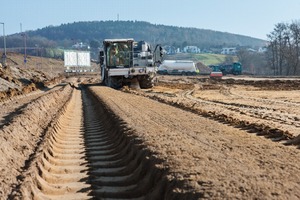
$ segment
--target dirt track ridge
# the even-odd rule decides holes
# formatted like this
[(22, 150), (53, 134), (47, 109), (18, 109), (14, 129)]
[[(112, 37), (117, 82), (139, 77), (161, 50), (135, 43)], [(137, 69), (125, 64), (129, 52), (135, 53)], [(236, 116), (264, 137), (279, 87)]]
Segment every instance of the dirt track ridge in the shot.
[(162, 172), (154, 167), (153, 163), (147, 157), (149, 153), (130, 140), (123, 134), (120, 122), (115, 121), (113, 117), (104, 115), (108, 111), (104, 109), (99, 109), (99, 104), (94, 102), (91, 97), (86, 92), (75, 88), (72, 98), (57, 121), (52, 131), (48, 133), (48, 138), (41, 148), (41, 152), (37, 156), (37, 158), (28, 172), (24, 181), (21, 185), (19, 191), (14, 193), (13, 198), (18, 199), (90, 199), (94, 198), (117, 199), (157, 199), (163, 189), (164, 181), (160, 180), (162, 176)]
[[(171, 93), (169, 89), (163, 88), (166, 92), (155, 88), (143, 94), (135, 95), (97, 85), (79, 87), (76, 83), (71, 85), (72, 94), (59, 112), (51, 115), (56, 118), (44, 130), (46, 136), (41, 138), (25, 167), (20, 173), (6, 177), (12, 179), (17, 176), (18, 185), (7, 185), (14, 189), (9, 199), (190, 199), (286, 199), (297, 199), (299, 195), (299, 150), (293, 147), (288, 147), (265, 138), (280, 141), (290, 141), (289, 133), (277, 132), (274, 128), (255, 121), (247, 121), (248, 116), (242, 113), (252, 109), (265, 111), (280, 110), (280, 106), (274, 105), (259, 106), (255, 102), (259, 95), (248, 102), (246, 98), (237, 102), (229, 102), (246, 91), (212, 85), (213, 89), (207, 93), (202, 89), (184, 85), (181, 89), (174, 85), (175, 92)], [(36, 109), (43, 108), (49, 102), (45, 101), (35, 105)], [(258, 114), (251, 119), (262, 121)], [(277, 123), (277, 119), (272, 119), (271, 123)], [(36, 133), (31, 128), (28, 133)], [(0, 184), (6, 186), (5, 179)], [(257, 137), (260, 133), (266, 137)], [(299, 101), (292, 100), (295, 105)]]

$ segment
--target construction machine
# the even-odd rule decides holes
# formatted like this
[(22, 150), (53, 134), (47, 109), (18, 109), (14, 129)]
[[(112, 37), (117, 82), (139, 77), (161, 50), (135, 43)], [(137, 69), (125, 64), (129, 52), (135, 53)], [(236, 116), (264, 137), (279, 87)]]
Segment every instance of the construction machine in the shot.
[(235, 62), (231, 64), (217, 65), (211, 65), (210, 68), (214, 71), (212, 72), (216, 72), (221, 71), (223, 75), (231, 74), (236, 75), (241, 75), (242, 73), (242, 64), (238, 62)]
[(158, 65), (162, 62), (163, 50), (161, 46), (157, 44), (153, 51), (148, 43), (144, 41), (136, 42), (131, 38), (129, 39), (105, 39), (103, 42), (103, 49), (100, 53), (99, 56), (101, 71), (101, 79), (102, 83), (108, 86), (113, 88), (118, 89), (125, 85), (134, 85), (138, 84), (138, 87), (144, 89), (153, 87), (153, 80), (156, 74)]

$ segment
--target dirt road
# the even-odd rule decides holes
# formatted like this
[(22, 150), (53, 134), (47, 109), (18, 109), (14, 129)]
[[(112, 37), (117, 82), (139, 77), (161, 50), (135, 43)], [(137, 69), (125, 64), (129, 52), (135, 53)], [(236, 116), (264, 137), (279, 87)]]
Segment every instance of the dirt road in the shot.
[[(281, 93), (277, 90), (275, 94), (271, 88), (263, 84), (244, 82), (209, 82), (197, 79), (179, 79), (166, 79), (151, 90), (132, 91), (124, 88), (122, 92), (101, 86), (83, 86), (75, 84), (73, 88), (67, 85), (24, 106), (22, 111), (11, 118), (12, 122), (6, 123), (1, 133), (1, 149), (0, 182), (1, 186), (0, 199), (84, 199), (202, 199), (300, 199), (300, 174), (298, 139), (298, 88), (281, 85)], [(295, 145), (284, 145), (288, 142)]]

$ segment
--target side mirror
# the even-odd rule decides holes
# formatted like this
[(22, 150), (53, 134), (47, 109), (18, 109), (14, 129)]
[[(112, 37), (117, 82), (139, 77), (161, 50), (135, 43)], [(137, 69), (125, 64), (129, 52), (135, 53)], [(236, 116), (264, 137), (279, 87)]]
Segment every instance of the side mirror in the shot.
[(100, 51), (99, 56), (100, 65), (103, 65), (104, 61), (104, 51)]
[(163, 49), (160, 45), (159, 50), (161, 59), (162, 58), (164, 54), (163, 53)]
[(162, 63), (163, 59), (163, 54), (164, 56), (163, 49), (160, 45), (156, 45), (154, 52), (154, 62), (157, 63)]

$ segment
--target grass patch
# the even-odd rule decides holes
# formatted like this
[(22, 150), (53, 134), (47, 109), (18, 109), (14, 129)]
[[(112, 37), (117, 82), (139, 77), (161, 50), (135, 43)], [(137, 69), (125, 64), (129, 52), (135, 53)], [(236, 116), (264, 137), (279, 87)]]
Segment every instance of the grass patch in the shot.
[(225, 62), (228, 55), (216, 54), (193, 54), (194, 58), (199, 61), (208, 66), (209, 65), (217, 65)]
[(185, 53), (181, 53), (179, 54), (172, 55), (168, 55), (164, 58), (166, 59), (175, 60), (192, 60), (195, 62), (199, 61), (203, 63), (203, 64), (207, 66), (212, 65), (217, 65), (225, 62), (226, 61), (226, 57), (233, 57), (233, 61), (237, 61), (237, 57), (235, 56), (219, 54), (197, 54)]

